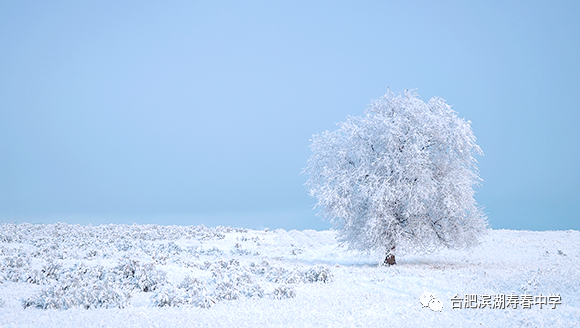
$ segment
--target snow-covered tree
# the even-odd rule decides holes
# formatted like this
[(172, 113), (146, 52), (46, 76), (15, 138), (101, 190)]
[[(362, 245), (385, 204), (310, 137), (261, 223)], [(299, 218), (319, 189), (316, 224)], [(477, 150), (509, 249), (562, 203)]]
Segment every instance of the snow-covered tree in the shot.
[(400, 94), (388, 93), (372, 103), (362, 117), (348, 117), (346, 121), (338, 124), (338, 130), (313, 136), (311, 147), (312, 154), (304, 171), (309, 177), (306, 183), (310, 194), (318, 200), (316, 207), (320, 209), (320, 214), (334, 224), (339, 233), (340, 241), (353, 249), (366, 251), (375, 250), (386, 251), (385, 265), (395, 264), (395, 249), (397, 254), (409, 252), (429, 252), (438, 247), (462, 248), (474, 245), (486, 230), (487, 220), (474, 198), (474, 188), (480, 181), (474, 155), (483, 155), (471, 128), (470, 122), (458, 117), (456, 112), (441, 98), (432, 98), (428, 103), (422, 102), (414, 90), (407, 90)]

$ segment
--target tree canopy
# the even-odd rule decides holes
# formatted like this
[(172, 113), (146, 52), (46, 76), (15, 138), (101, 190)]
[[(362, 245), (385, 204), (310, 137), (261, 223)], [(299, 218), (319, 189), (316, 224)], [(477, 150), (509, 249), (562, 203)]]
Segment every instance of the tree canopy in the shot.
[(340, 240), (352, 249), (365, 250), (384, 250), (388, 253), (396, 247), (398, 255), (405, 252), (430, 251), (437, 247), (461, 248), (473, 245), (486, 230), (487, 220), (474, 198), (474, 188), (480, 181), (474, 155), (483, 155), (470, 126), (471, 122), (460, 118), (443, 99), (434, 97), (426, 103), (419, 99), (416, 91), (406, 90), (399, 94), (389, 92), (371, 103), (363, 116), (347, 118), (345, 122), (339, 123), (337, 131), (326, 131), (313, 137), (311, 146), (312, 154), (303, 173), (308, 175), (307, 185), (310, 195), (317, 199), (316, 207), (320, 209), (320, 215), (332, 222), (338, 230)]

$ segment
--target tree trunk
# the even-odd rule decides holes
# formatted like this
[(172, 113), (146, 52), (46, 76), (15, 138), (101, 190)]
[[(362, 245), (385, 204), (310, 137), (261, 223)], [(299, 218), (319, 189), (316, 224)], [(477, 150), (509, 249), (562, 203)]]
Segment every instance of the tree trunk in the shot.
[(394, 250), (395, 250), (395, 246), (393, 246), (388, 252), (387, 250), (386, 257), (384, 263), (384, 265), (390, 266), (396, 264)]

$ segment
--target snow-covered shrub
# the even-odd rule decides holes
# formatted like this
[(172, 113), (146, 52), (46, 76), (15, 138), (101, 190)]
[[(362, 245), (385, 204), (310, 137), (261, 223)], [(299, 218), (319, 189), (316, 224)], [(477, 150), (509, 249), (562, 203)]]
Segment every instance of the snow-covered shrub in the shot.
[(235, 255), (242, 256), (252, 255), (252, 252), (248, 250), (240, 248), (235, 248), (237, 249), (233, 249), (230, 251), (231, 255)]
[(3, 280), (14, 282), (19, 282), (26, 281), (28, 277), (26, 272), (30, 270), (30, 257), (26, 255), (20, 254), (16, 254), (18, 255), (6, 257), (0, 264), (0, 273), (3, 273)]
[(240, 291), (245, 297), (250, 298), (263, 298), (265, 294), (264, 291), (261, 286), (257, 284), (252, 284), (254, 285), (246, 285), (241, 288)]
[(128, 300), (128, 295), (122, 291), (113, 287), (108, 281), (101, 280), (88, 282), (89, 279), (68, 279), (65, 281), (44, 289), (38, 294), (23, 301), (23, 308), (34, 307), (42, 309), (68, 309), (74, 307), (81, 307), (86, 309), (95, 308), (109, 308), (113, 307), (124, 308)]
[(9, 235), (5, 234), (0, 234), (0, 243), (11, 243), (13, 241), (13, 237)]
[(5, 302), (1, 299), (0, 300), (0, 308), (4, 307), (5, 306)]
[(215, 298), (209, 295), (207, 284), (205, 281), (198, 280), (197, 278), (191, 278), (188, 276), (178, 285), (179, 289), (183, 291), (181, 297), (183, 303), (197, 306), (207, 308), (211, 306), (216, 303)]
[(267, 261), (263, 260), (260, 264), (257, 264), (253, 262), (250, 263), (250, 272), (257, 275), (265, 275), (269, 266), (269, 264)]
[(178, 288), (185, 289), (187, 290), (192, 289), (199, 290), (200, 286), (204, 285), (201, 281), (196, 278), (191, 278), (190, 276), (186, 276), (182, 282), (178, 285)]
[(178, 292), (174, 289), (166, 288), (168, 289), (163, 289), (156, 294), (153, 298), (153, 305), (160, 307), (170, 306), (174, 307), (183, 304), (183, 303), (179, 296)]
[(61, 273), (61, 265), (57, 263), (51, 262), (46, 265), (39, 271), (35, 270), (30, 271), (26, 280), (27, 282), (35, 284), (43, 285), (49, 283), (50, 279), (54, 280), (58, 280)]
[(255, 264), (250, 266), (250, 272), (257, 274), (265, 274), (267, 280), (274, 283), (294, 284), (299, 283), (308, 283), (321, 282), (328, 283), (332, 281), (333, 277), (330, 269), (320, 266), (316, 266), (305, 271), (296, 268), (288, 271), (285, 267), (275, 267), (271, 266), (261, 267)]
[(166, 281), (166, 272), (159, 270), (158, 271), (152, 263), (141, 266), (136, 276), (136, 284), (138, 288), (142, 291), (146, 292), (154, 290), (160, 285), (164, 284)]
[(10, 268), (6, 270), (5, 276), (5, 280), (13, 282), (19, 282), (26, 281), (27, 278), (24, 270), (16, 268)]
[(218, 261), (212, 271), (212, 276), (216, 283), (214, 288), (216, 299), (221, 300), (231, 300), (238, 299), (241, 295), (240, 289), (253, 282), (249, 274), (247, 273), (245, 268), (240, 268), (237, 260), (233, 259), (228, 262), (224, 261)]
[(20, 257), (6, 257), (4, 260), (5, 266), (9, 268), (22, 268), (29, 265), (31, 260), (27, 257), (23, 257), (19, 256)]
[(287, 284), (291, 284), (304, 283), (305, 281), (305, 273), (297, 269), (293, 269), (295, 270), (287, 271), (287, 272), (284, 276), (283, 282)]
[(136, 260), (124, 258), (119, 261), (118, 267), (113, 268), (113, 272), (119, 275), (122, 280), (127, 284), (136, 288), (144, 292), (154, 291), (157, 287), (166, 283), (166, 272), (156, 269), (155, 265), (151, 263), (142, 265)]
[(288, 270), (282, 267), (267, 267), (267, 272), (266, 277), (270, 282), (277, 283), (285, 282), (289, 272)]
[(86, 253), (86, 258), (92, 258), (97, 256), (98, 252), (97, 250), (88, 250)]
[(208, 282), (194, 278), (186, 277), (176, 288), (170, 287), (164, 287), (159, 290), (153, 298), (154, 304), (158, 306), (174, 306), (189, 305), (201, 307), (210, 307), (217, 302), (226, 300), (228, 301), (240, 299), (241, 297), (254, 298), (262, 298), (265, 294), (263, 288), (258, 284), (252, 283), (252, 279), (246, 270), (238, 267), (240, 262), (234, 261), (218, 261), (212, 266), (213, 278)]
[(252, 283), (252, 279), (249, 274), (244, 271), (246, 270), (242, 271), (236, 271), (229, 275), (229, 280), (237, 286), (241, 286), (246, 285)]
[(186, 277), (183, 282), (179, 284), (177, 289), (165, 287), (160, 290), (153, 298), (153, 303), (157, 306), (162, 307), (167, 306), (171, 306), (175, 307), (183, 305), (198, 306), (196, 307), (208, 308), (214, 305), (219, 300), (216, 296), (211, 294), (208, 292), (206, 283), (195, 278)]
[(280, 287), (275, 288), (272, 294), (272, 297), (279, 300), (282, 299), (292, 298), (296, 297), (296, 294), (293, 287), (287, 286), (278, 286)]
[(225, 269), (228, 268), (236, 268), (240, 266), (240, 264), (239, 260), (236, 259), (232, 259), (228, 261), (218, 260), (216, 264)]
[(28, 279), (27, 277), (26, 281), (32, 284), (37, 284), (39, 285), (46, 284), (47, 281), (46, 276), (39, 271), (38, 270), (34, 270), (28, 274)]
[[(56, 278), (48, 280), (44, 275), (45, 283), (50, 284), (37, 294), (23, 301), (24, 308), (33, 307), (44, 309), (66, 309), (74, 307), (90, 308), (111, 307), (124, 307), (128, 301), (129, 294), (123, 290), (121, 285), (115, 283), (114, 275), (106, 271), (102, 266), (90, 267), (82, 263), (68, 269), (52, 270), (47, 270)], [(58, 266), (50, 264), (44, 268), (54, 268)]]
[(200, 249), (196, 252), (201, 255), (214, 256), (218, 256), (223, 254), (223, 251), (222, 251), (216, 247), (212, 247), (211, 249), (203, 250), (205, 249)]
[(166, 244), (163, 244), (158, 247), (160, 251), (162, 251), (171, 255), (179, 255), (182, 251), (183, 253), (183, 249), (176, 244), (174, 244), (176, 243), (172, 241)]
[(239, 298), (241, 294), (238, 288), (234, 283), (228, 282), (221, 282), (216, 284), (215, 288), (216, 298), (219, 300), (234, 300)]
[[(194, 238), (198, 240), (223, 239), (227, 233), (244, 233), (248, 230), (224, 227), (213, 229), (202, 227), (177, 227), (125, 225), (82, 226), (62, 224), (40, 225), (22, 224), (16, 225), (0, 224), (0, 236), (11, 236), (12, 244), (8, 245), (0, 243), (0, 282), (5, 281), (36, 284), (41, 286), (37, 292), (22, 301), (23, 306), (43, 309), (94, 308), (124, 307), (137, 293), (148, 292), (153, 303), (157, 306), (181, 306), (210, 307), (221, 301), (231, 301), (243, 298), (262, 298), (266, 296), (278, 299), (293, 297), (296, 291), (286, 285), (322, 281), (321, 268), (309, 273), (308, 268), (272, 265), (266, 261), (246, 264), (250, 252), (239, 252), (230, 257), (230, 248), (219, 248), (211, 242), (185, 244), (177, 238)], [(178, 284), (169, 284), (163, 266), (165, 262), (187, 269), (206, 271), (194, 278), (188, 277)], [(243, 250), (241, 243), (247, 242), (258, 245), (259, 237), (242, 236), (238, 250)]]
[(316, 266), (314, 267), (309, 269), (304, 273), (305, 281), (308, 282), (312, 283), (317, 282), (328, 283), (332, 281), (333, 280), (333, 276), (330, 270), (331, 269), (326, 268), (322, 266)]

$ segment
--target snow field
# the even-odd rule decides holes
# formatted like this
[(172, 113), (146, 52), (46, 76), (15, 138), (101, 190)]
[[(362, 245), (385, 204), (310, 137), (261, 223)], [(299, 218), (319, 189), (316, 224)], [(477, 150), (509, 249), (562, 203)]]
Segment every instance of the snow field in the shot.
[[(377, 266), (382, 260), (383, 254), (362, 254), (348, 251), (337, 245), (334, 231), (263, 231), (225, 227), (138, 225), (79, 226), (61, 223), (49, 225), (0, 224), (0, 327), (111, 327), (115, 326), (142, 327), (260, 327), (387, 327), (392, 326), (415, 327), (428, 326), (493, 327), (510, 325), (521, 327), (551, 326), (566, 327), (580, 326), (580, 231), (549, 231), (543, 232), (491, 230), (480, 245), (465, 251), (446, 250), (433, 254), (398, 257), (396, 267)], [(560, 294), (562, 304), (553, 309), (535, 306), (530, 309), (451, 309), (451, 298), (458, 294), (513, 294), (519, 295)], [(435, 312), (420, 305), (419, 296), (426, 291), (433, 292), (444, 304), (442, 312)]]

